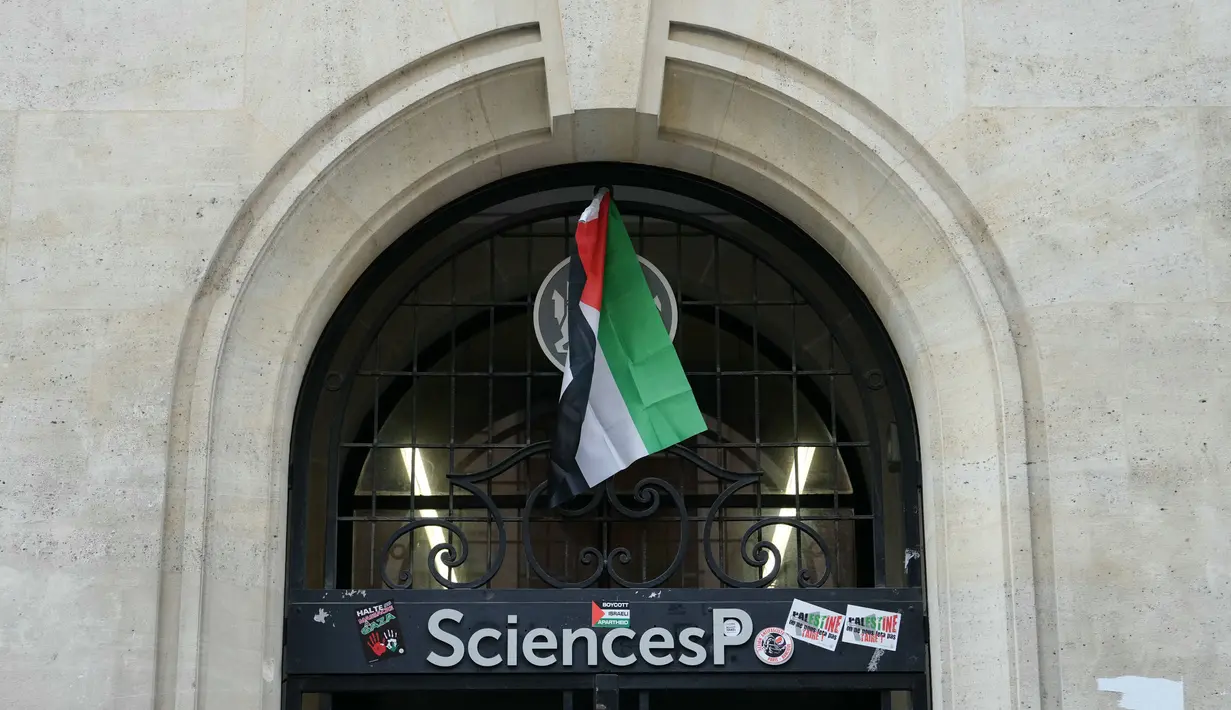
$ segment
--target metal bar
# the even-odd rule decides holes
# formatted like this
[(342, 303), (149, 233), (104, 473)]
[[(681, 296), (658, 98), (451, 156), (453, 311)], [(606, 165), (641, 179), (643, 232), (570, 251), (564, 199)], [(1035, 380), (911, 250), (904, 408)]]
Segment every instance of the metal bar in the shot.
[[(761, 449), (786, 449), (802, 447), (810, 447), (819, 449), (838, 448), (848, 449), (869, 447), (870, 442), (824, 442), (805, 441), (801, 442), (761, 442)], [(353, 442), (340, 445), (339, 449), (403, 449), (411, 447), (428, 450), (435, 449), (449, 449), (449, 444), (445, 442), (432, 443), (423, 442), (416, 445), (412, 442), (385, 442), (377, 444), (366, 442)], [(691, 450), (718, 449), (750, 449), (752, 445), (742, 442), (709, 442), (693, 444)], [(472, 450), (497, 449), (516, 450), (526, 448), (526, 444), (491, 444), (470, 443), (460, 445), (460, 448)], [(650, 456), (659, 458), (666, 457), (672, 454), (655, 453)]]
[[(376, 516), (377, 496), (382, 472), (379, 467), (380, 457), (369, 456), (371, 488), (370, 505), (371, 516)], [(380, 444), (380, 378), (373, 378), (373, 394), (372, 439), (375, 444)], [(369, 551), (368, 586), (373, 585), (377, 577), (376, 572), (376, 551), (377, 527), (376, 523), (369, 523)], [(376, 365), (380, 367), (380, 332), (372, 343), (375, 350)], [(351, 525), (351, 545), (354, 546), (354, 526)], [(348, 576), (354, 584), (354, 576), (353, 571)], [(340, 490), (338, 495), (341, 500), (342, 493)]]
[[(563, 221), (563, 227), (561, 231), (562, 239), (562, 245), (565, 259), (572, 257), (574, 253), (575, 241), (575, 234), (570, 233), (569, 216), (564, 216)], [(564, 570), (562, 574), (571, 575), (576, 571), (571, 563), (569, 545), (569, 538), (566, 536), (563, 542), (562, 558)], [(604, 549), (606, 549), (605, 530), (605, 523), (600, 519), (591, 522), (600, 527), (599, 535), (603, 538)], [(551, 557), (553, 550), (550, 545), (552, 541), (548, 542), (548, 564), (550, 564)], [(614, 201), (614, 190), (609, 193)], [(531, 531), (527, 530), (524, 534), (529, 535)], [(568, 297), (567, 289), (564, 296)], [(568, 327), (566, 322), (563, 327)]]
[[(758, 305), (767, 306), (808, 305), (802, 301), (778, 300), (766, 300), (762, 301), (750, 300), (732, 300), (718, 301), (702, 299), (681, 299), (677, 301), (681, 305), (688, 305), (711, 306), (719, 304), (726, 306), (749, 306)], [(518, 307), (524, 304), (519, 301), (497, 300), (480, 300), (467, 301), (464, 305), (475, 307)], [(419, 301), (415, 305), (427, 308), (448, 308), (451, 304), (446, 301)], [(671, 235), (650, 235), (650, 238), (665, 238)], [(401, 305), (411, 305), (407, 301)]]
[[(885, 451), (880, 442), (879, 424), (872, 404), (865, 402), (865, 419), (871, 444), (866, 450), (872, 462), (866, 475), (868, 479), (876, 484), (869, 487), (869, 492), (872, 496), (873, 512), (877, 517), (872, 526), (873, 532), (873, 553), (876, 586), (884, 586), (888, 583), (886, 576), (887, 553), (885, 531), (883, 521), (887, 512), (885, 508), (886, 468), (884, 464)], [(864, 377), (859, 377), (856, 382), (862, 393), (866, 392), (867, 384)]]
[(619, 691), (618, 676), (611, 674), (595, 674), (594, 679), (594, 710), (619, 710)]
[[(286, 589), (307, 587), (307, 564), (308, 548), (307, 539), (309, 496), (312, 454), (311, 424), (305, 423), (293, 428), (292, 434), (291, 459), (288, 496), (289, 500), (288, 531), (291, 537), (288, 547), (288, 557)], [(303, 414), (308, 422), (312, 421), (317, 410), (316, 402), (312, 401), (296, 414)], [(313, 400), (313, 397), (302, 397), (303, 400)]]
[[(828, 378), (829, 388), (829, 399), (830, 407), (828, 424), (830, 436), (836, 441), (838, 437), (837, 432), (837, 421), (836, 394), (834, 388), (834, 378), (831, 374)], [(828, 366), (834, 367), (836, 344), (835, 339), (831, 336), (826, 338), (828, 345)], [(835, 478), (841, 469), (840, 464), (842, 463), (841, 452), (835, 446), (832, 450), (832, 462)], [(836, 559), (841, 561), (841, 532), (835, 525), (834, 530), (833, 541)], [(839, 499), (836, 490), (833, 495), (832, 505), (835, 510), (839, 507)], [(835, 584), (840, 586), (841, 582), (835, 579)]]
[[(674, 230), (675, 248), (675, 296), (677, 304), (683, 304), (684, 271), (683, 240), (683, 225), (676, 221)], [(701, 555), (696, 555), (695, 569), (686, 571), (681, 564), (681, 578), (679, 583), (683, 586), (688, 586), (690, 575), (694, 583), (698, 583), (702, 574), (702, 564)], [(685, 351), (686, 339), (678, 338), (675, 344), (682, 365), (686, 367), (691, 353)], [(683, 481), (690, 468), (687, 462), (680, 457), (678, 470)], [(685, 370), (691, 388), (697, 390), (696, 373)], [(682, 305), (676, 309), (677, 334), (683, 325), (679, 322), (683, 316), (683, 309)], [(690, 483), (699, 488), (698, 473), (695, 466), (691, 468), (693, 475)], [(690, 506), (685, 511), (699, 515), (700, 507)], [(698, 443), (704, 434), (694, 439)]]
[[(526, 377), (524, 406), (525, 438), (523, 444), (529, 444), (533, 437), (533, 424), (531, 415), (533, 402), (533, 380)], [(534, 270), (533, 263), (534, 240), (526, 239), (526, 284), (533, 283)], [(525, 555), (515, 555), (518, 564), (517, 577), (519, 586), (528, 585), (530, 577), (529, 565), (524, 562)], [(531, 335), (532, 327), (524, 329), (526, 368), (533, 368), (533, 345), (534, 339)], [(517, 466), (517, 482), (519, 491), (529, 490), (529, 462)], [(533, 311), (534, 305), (531, 289), (527, 289), (525, 299), (525, 312), (528, 325), (533, 322)], [(530, 529), (519, 528), (520, 536), (523, 542), (531, 536)], [(570, 253), (568, 236), (564, 238), (566, 254)]]
[[(683, 288), (684, 274), (683, 241), (683, 225), (676, 221), (674, 238), (675, 238), (676, 275), (675, 294), (678, 310), (676, 315), (677, 321), (682, 315), (683, 308), (685, 304)], [(677, 344), (677, 351), (683, 364), (687, 362), (683, 348), (685, 342), (681, 341)], [(713, 305), (711, 304), (691, 304), (695, 305)], [(692, 374), (686, 372), (686, 376)]]
[[(754, 464), (757, 471), (763, 470), (761, 458), (761, 419), (760, 396), (760, 375), (754, 375), (753, 382), (754, 393), (753, 398), (754, 414), (753, 418), (754, 436)], [(754, 371), (760, 367), (759, 348), (760, 333), (759, 328), (760, 309), (755, 304), (753, 308), (752, 329), (753, 334), (752, 341), (753, 354), (751, 363)], [(752, 276), (753, 302), (757, 301), (759, 296), (758, 273), (757, 266), (759, 262), (755, 257), (752, 261)], [(762, 486), (758, 484), (755, 491), (756, 499), (755, 509), (758, 514), (762, 514), (764, 502), (762, 495)], [(764, 542), (764, 528), (758, 528), (757, 537), (758, 544)], [(775, 576), (781, 577), (781, 563), (785, 559), (780, 559), (779, 569), (775, 570)], [(764, 576), (763, 565), (758, 571), (759, 576)]]
[(282, 706), (284, 710), (301, 710), (302, 708), (304, 690), (303, 691), (304, 681), (298, 678), (290, 677), (285, 680), (282, 685), (283, 699)]
[[(454, 508), (453, 497), (453, 488), (448, 478), (456, 473), (456, 457), (457, 379), (454, 374), (457, 370), (457, 312), (458, 258), (463, 251), (450, 260), (450, 301), (454, 303), (454, 307), (450, 309), (450, 349), (449, 370), (450, 374), (449, 385), (449, 429), (448, 466), (444, 485), (449, 499), (448, 512), (450, 516)], [(429, 571), (435, 565), (436, 559), (429, 550), (427, 562)], [(446, 530), (448, 544), (452, 545), (454, 536), (452, 530)], [(452, 578), (453, 568), (446, 568), (443, 573), (448, 578)]]
[(592, 677), (580, 674), (572, 675), (544, 673), (534, 674), (471, 674), (461, 683), (457, 674), (379, 675), (333, 675), (317, 674), (294, 676), (301, 682), (304, 692), (360, 692), (369, 693), (399, 691), (408, 692), (434, 690), (457, 691), (462, 684), (471, 689), (493, 690), (570, 689), (592, 692), (593, 682)]
[[(495, 367), (496, 314), (494, 307), (489, 307), (488, 352), (487, 356), (489, 377), (488, 382), (487, 433), (488, 443), (495, 443), (496, 434), (494, 420), (495, 393), (494, 391), (495, 379), (490, 376)], [(489, 260), (489, 271), (488, 290), (491, 299), (496, 299), (496, 260), (497, 236), (487, 243)], [(492, 520), (484, 525), (486, 546), (484, 546), (488, 567), (492, 561)], [(487, 468), (494, 466), (494, 449), (487, 449), (486, 454)], [(490, 478), (486, 483), (488, 497), (492, 495), (493, 482)]]
[(921, 674), (914, 679), (911, 690), (911, 710), (927, 710), (929, 707), (929, 679), (927, 675)]
[[(789, 309), (790, 315), (790, 339), (792, 419), (792, 438), (797, 441), (800, 437), (799, 430), (799, 409), (798, 396), (799, 388), (798, 357), (797, 306), (791, 305)], [(794, 512), (797, 519), (802, 509), (801, 501), (801, 480), (808, 473), (801, 470), (799, 460), (799, 446), (792, 451), (791, 462), (796, 475), (787, 479), (794, 482), (794, 490), (789, 492), (794, 498)], [(801, 572), (803, 563), (802, 550), (802, 531), (794, 527), (791, 531), (795, 540), (796, 573)]]
[[(722, 293), (717, 233), (711, 233), (712, 252), (711, 261), (713, 276), (713, 293), (715, 299), (713, 303), (714, 333), (714, 365), (715, 409), (714, 415), (716, 422), (715, 433), (719, 439), (724, 439), (722, 401), (721, 314)], [(719, 518), (719, 563), (725, 569), (727, 565), (727, 543), (728, 521), (723, 510)], [(725, 451), (719, 451), (719, 466), (727, 468)]]
[[(561, 373), (555, 370), (529, 371), (459, 371), (454, 373), (442, 372), (430, 372), (414, 373), (402, 370), (365, 370), (357, 373), (357, 377), (410, 377), (416, 375), (420, 377), (477, 377), (488, 378), (561, 377)], [(724, 376), (732, 376), (756, 377), (768, 375), (784, 375), (783, 370), (726, 370), (720, 373)], [(795, 374), (814, 376), (849, 376), (853, 373), (848, 371), (826, 370), (810, 370), (800, 369)], [(715, 376), (714, 371), (691, 371), (685, 370), (685, 374), (691, 376)]]
[[(412, 445), (415, 449), (423, 448), (418, 441), (418, 405), (420, 380), (416, 376), (412, 381), (411, 390), (410, 437)], [(417, 469), (422, 457), (415, 451), (411, 457), (410, 490), (407, 510), (410, 517), (417, 517), (416, 488), (417, 477), (425, 474)], [(418, 374), (419, 368), (419, 309), (416, 304), (412, 309), (412, 373)], [(407, 544), (406, 560), (413, 577), (415, 556), (414, 555), (416, 541), (412, 532)], [(373, 548), (378, 544), (375, 538), (372, 542)], [(387, 561), (381, 560), (382, 566)]]
[[(777, 449), (802, 447), (825, 448), (859, 448), (871, 446), (869, 441), (790, 441), (762, 442), (762, 448), (772, 448)], [(405, 442), (384, 442), (379, 444), (367, 442), (353, 442), (341, 444), (338, 449), (370, 449), (407, 448), (415, 444), (410, 441)], [(751, 445), (741, 442), (712, 442), (702, 443), (698, 442), (691, 446), (691, 450), (728, 449), (748, 449)], [(497, 444), (467, 443), (458, 448), (477, 451), (489, 448), (499, 450), (519, 450), (525, 448), (526, 444), (517, 443)], [(421, 442), (414, 447), (425, 450), (444, 450), (451, 447), (447, 442)], [(651, 456), (666, 456), (670, 454), (654, 454)]]
[(337, 581), (337, 546), (338, 532), (337, 528), (338, 508), (338, 487), (340, 476), (341, 455), (342, 448), (339, 444), (341, 421), (335, 421), (331, 427), (330, 442), (327, 465), (326, 488), (325, 542), (323, 580), (325, 588), (335, 588)]
[[(580, 603), (587, 608), (593, 596), (587, 589), (555, 589), (545, 598), (543, 588), (510, 588), (496, 589), (459, 589), (443, 594), (439, 590), (409, 589), (387, 590), (386, 595), (397, 603), (420, 603), (436, 607), (453, 604), (479, 604), (496, 616), (506, 607), (493, 608), (498, 604), (522, 604), (547, 600), (553, 604)], [(702, 603), (760, 604), (791, 601), (799, 596), (797, 590), (770, 588), (671, 588), (664, 589), (651, 600), (642, 600), (663, 607), (676, 603)], [(866, 601), (898, 607), (916, 618), (922, 618), (923, 589), (912, 587), (870, 587), (821, 588), (808, 591), (810, 598), (837, 603)], [(321, 604), (339, 604), (345, 606), (364, 603), (362, 597), (356, 601), (351, 590), (292, 590), (289, 596), (292, 614), (302, 612), (297, 622), (323, 633), (348, 634), (347, 627), (341, 625), (324, 630), (314, 619)], [(901, 640), (899, 647), (904, 649), (907, 645), (922, 642), (922, 638), (912, 636)], [(676, 608), (653, 611), (656, 616), (661, 611), (675, 617)], [(851, 653), (863, 653), (859, 649), (850, 648)], [(385, 666), (381, 673), (388, 672), (389, 666)], [(339, 649), (346, 654), (349, 649)]]
[(701, 682), (708, 689), (737, 690), (781, 690), (787, 688), (802, 690), (910, 690), (924, 675), (920, 673), (889, 673), (885, 672), (843, 673), (786, 673), (758, 674), (731, 672), (699, 674), (695, 673), (662, 673), (624, 674), (619, 676), (619, 688), (624, 691), (685, 689), (696, 688)]
[[(732, 672), (699, 674), (694, 672), (620, 675), (617, 690), (662, 690), (694, 688), (702, 681), (707, 688), (727, 690), (780, 690), (787, 688), (802, 690), (913, 690), (921, 681), (923, 673), (744, 673)], [(303, 692), (376, 692), (430, 690), (457, 690), (460, 684), (458, 674), (412, 675), (386, 674), (364, 675), (309, 675), (295, 676)], [(500, 690), (556, 689), (594, 692), (596, 676), (579, 674), (529, 673), (521, 674), (482, 673), (466, 675), (466, 686), (473, 689)]]
[[(818, 521), (874, 520), (874, 516), (867, 514), (853, 515), (811, 514), (797, 517), (801, 521)], [(411, 522), (419, 518), (410, 517), (388, 516), (365, 517), (359, 516), (342, 516), (340, 520), (356, 522)], [(599, 515), (590, 516), (587, 520), (628, 523), (628, 518), (620, 515)], [(765, 518), (761, 515), (729, 515), (726, 519), (730, 522), (757, 522)], [(480, 522), (489, 521), (488, 517), (459, 515), (449, 516), (451, 522)], [(567, 520), (563, 517), (545, 515), (532, 517), (533, 522), (549, 522)], [(705, 515), (696, 515), (680, 516), (685, 520), (693, 522), (705, 522)], [(482, 509), (482, 506), (476, 505), (468, 509), (476, 510)], [(673, 521), (681, 519), (675, 517)]]

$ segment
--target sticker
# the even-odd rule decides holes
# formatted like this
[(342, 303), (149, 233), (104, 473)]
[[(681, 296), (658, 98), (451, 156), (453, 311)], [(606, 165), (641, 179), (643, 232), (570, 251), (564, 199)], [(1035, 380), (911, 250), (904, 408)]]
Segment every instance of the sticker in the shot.
[(742, 629), (740, 622), (736, 619), (731, 618), (724, 621), (723, 628), (724, 637), (733, 637), (739, 635)]
[(404, 638), (391, 600), (356, 610), (357, 621), (367, 663), (371, 664), (395, 654), (403, 654), (405, 650), (403, 642)]
[(793, 640), (779, 627), (769, 627), (762, 630), (757, 636), (754, 643), (754, 650), (757, 658), (767, 665), (775, 666), (783, 664), (789, 660), (793, 654), (794, 647)]
[(896, 650), (900, 628), (901, 614), (888, 612), (854, 605), (847, 605), (846, 623), (842, 638), (843, 642), (892, 651)]
[(794, 638), (830, 651), (835, 650), (845, 624), (845, 615), (794, 598), (785, 626), (786, 633)]
[(592, 602), (592, 627), (601, 628), (615, 628), (619, 627), (626, 628), (630, 626), (631, 616), (629, 602)]

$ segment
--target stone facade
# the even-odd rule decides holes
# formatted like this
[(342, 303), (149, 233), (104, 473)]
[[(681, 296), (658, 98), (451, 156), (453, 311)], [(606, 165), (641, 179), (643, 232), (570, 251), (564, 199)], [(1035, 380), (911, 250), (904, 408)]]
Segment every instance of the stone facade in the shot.
[(287, 446), (296, 393), (316, 337), (349, 285), (391, 240), (432, 209), (493, 179), (530, 168), (583, 160), (625, 160), (672, 167), (714, 178), (765, 202), (810, 232), (848, 269), (881, 314), (908, 370), (921, 424), (935, 708), (1113, 708), (1127, 676), (1181, 681), (1187, 710), (1226, 708), (1231, 647), (1218, 622), (1231, 591), (1231, 231), (1231, 55), (1231, 4), (1218, 0), (1181, 3), (958, 0), (779, 2), (504, 0), (99, 2), (18, 0), (0, 4), (0, 662), (0, 705), (52, 708), (274, 708), (278, 707)]

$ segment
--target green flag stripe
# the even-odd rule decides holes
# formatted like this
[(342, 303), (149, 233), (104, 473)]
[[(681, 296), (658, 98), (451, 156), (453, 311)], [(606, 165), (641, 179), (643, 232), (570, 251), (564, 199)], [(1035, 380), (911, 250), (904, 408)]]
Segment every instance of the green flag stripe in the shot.
[(704, 431), (706, 426), (660, 314), (657, 310), (629, 236), (613, 201), (609, 203), (605, 268), (598, 334), (598, 344), (610, 368), (614, 380), (648, 452), (654, 453)]

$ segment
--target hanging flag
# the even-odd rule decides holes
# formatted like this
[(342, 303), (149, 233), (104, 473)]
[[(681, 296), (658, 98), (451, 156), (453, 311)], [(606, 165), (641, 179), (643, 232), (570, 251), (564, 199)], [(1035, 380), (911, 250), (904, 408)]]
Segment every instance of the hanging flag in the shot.
[(640, 263), (609, 191), (602, 189), (582, 214), (576, 230), (576, 250), (570, 263), (567, 311), (569, 344), (551, 454), (552, 472), (550, 504), (554, 508), (602, 483), (637, 460), (707, 430), (706, 426), (661, 316), (653, 300)]

